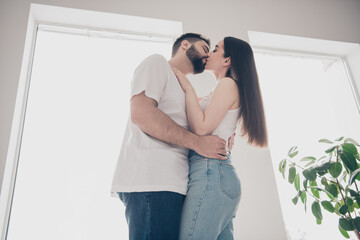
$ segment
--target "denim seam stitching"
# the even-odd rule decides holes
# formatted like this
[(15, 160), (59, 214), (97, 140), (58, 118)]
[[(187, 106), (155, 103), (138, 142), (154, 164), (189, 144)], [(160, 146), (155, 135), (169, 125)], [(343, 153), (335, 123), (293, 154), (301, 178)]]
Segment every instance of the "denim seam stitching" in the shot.
[(148, 239), (151, 239), (151, 216), (150, 199), (150, 195), (148, 194), (146, 194), (147, 210), (147, 214), (146, 218), (147, 220), (147, 227), (146, 232), (147, 230)]
[[(202, 203), (206, 196), (208, 191), (209, 181), (210, 181), (210, 177), (208, 177), (208, 173), (207, 176), (207, 183), (203, 193), (203, 195), (198, 204), (198, 206), (196, 214), (196, 218), (193, 222), (192, 227), (192, 231), (189, 235), (190, 239), (193, 239), (193, 235), (197, 221), (202, 204)], [(209, 162), (207, 162), (207, 163), (206, 172), (207, 174), (209, 169), (208, 163), (209, 165)]]

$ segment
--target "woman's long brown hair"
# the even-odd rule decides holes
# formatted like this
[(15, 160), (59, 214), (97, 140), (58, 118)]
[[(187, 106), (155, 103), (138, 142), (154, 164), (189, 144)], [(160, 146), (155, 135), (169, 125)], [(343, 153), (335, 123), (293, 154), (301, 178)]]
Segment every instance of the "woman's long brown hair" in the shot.
[(224, 37), (224, 57), (230, 57), (231, 65), (227, 72), (226, 76), (234, 79), (238, 87), (240, 100), (240, 117), (242, 136), (246, 136), (248, 139), (248, 143), (256, 146), (263, 147), (267, 146), (268, 142), (267, 131), (264, 111), (262, 98), (253, 52), (249, 44), (242, 40), (232, 37)]

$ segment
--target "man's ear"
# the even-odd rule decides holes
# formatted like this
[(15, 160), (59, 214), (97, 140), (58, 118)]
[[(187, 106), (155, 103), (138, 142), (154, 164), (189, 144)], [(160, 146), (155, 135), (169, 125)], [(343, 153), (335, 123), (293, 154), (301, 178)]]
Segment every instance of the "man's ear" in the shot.
[(225, 67), (227, 67), (231, 65), (231, 59), (232, 58), (228, 57), (224, 59), (224, 63), (223, 61)]
[(183, 40), (181, 43), (181, 48), (184, 50), (186, 50), (190, 48), (191, 47), (191, 43), (187, 40)]

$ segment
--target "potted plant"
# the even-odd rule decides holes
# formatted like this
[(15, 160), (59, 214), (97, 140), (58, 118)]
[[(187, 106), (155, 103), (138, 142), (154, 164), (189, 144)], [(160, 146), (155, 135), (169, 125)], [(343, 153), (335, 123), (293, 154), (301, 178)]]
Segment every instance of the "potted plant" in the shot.
[(323, 218), (322, 211), (325, 210), (339, 216), (339, 220), (338, 229), (345, 238), (350, 238), (347, 231), (354, 231), (356, 236), (360, 240), (360, 181), (360, 157), (358, 149), (360, 145), (353, 139), (342, 137), (333, 141), (323, 139), (318, 142), (328, 144), (325, 154), (319, 158), (311, 156), (299, 157), (296, 145), (290, 149), (286, 158), (279, 162), (279, 170), (285, 180), (287, 177), (287, 181), (294, 186), (297, 192), (296, 196), (291, 201), (296, 205), (299, 199), (304, 204), (306, 212), (308, 202), (311, 203), (311, 210), (316, 219), (317, 224), (321, 224)]

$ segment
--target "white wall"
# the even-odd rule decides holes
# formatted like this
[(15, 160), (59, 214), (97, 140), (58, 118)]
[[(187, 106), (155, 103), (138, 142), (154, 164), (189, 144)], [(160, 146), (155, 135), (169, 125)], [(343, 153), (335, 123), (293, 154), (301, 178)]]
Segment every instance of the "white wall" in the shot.
[[(247, 31), (249, 30), (341, 41), (354, 42), (360, 43), (360, 0), (226, 0), (222, 1), (200, 0), (195, 1), (189, 0), (178, 1), (166, 0), (134, 0), (130, 1), (118, 0), (38, 0), (33, 3), (37, 3), (132, 15), (182, 21), (184, 28), (184, 32), (199, 32), (211, 38), (214, 44), (225, 36), (230, 35), (247, 40)], [(238, 160), (238, 166), (242, 181), (243, 195), (235, 229), (239, 238), (248, 240), (255, 239), (270, 239), (277, 240), (286, 239), (270, 156), (268, 150), (259, 150), (248, 146), (238, 138), (233, 155), (234, 160)], [(2, 178), (9, 140), (12, 119), (22, 59), (29, 10), (31, 0), (0, 0), (0, 180)]]

